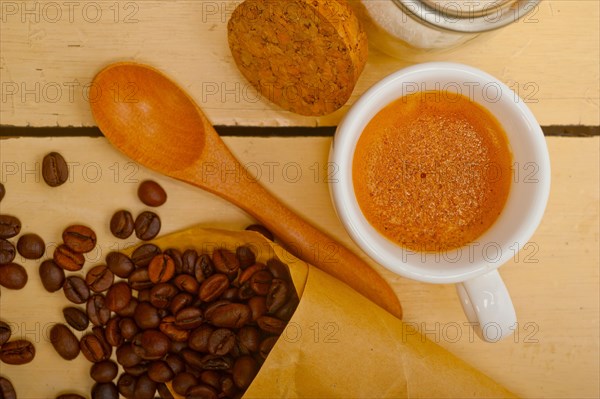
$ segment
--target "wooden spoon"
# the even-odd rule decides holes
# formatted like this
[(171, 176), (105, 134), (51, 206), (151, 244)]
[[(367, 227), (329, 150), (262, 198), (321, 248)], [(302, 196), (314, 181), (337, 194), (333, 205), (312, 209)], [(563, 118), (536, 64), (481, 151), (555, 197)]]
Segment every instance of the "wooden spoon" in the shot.
[(398, 299), (385, 280), (366, 263), (342, 245), (307, 222), (284, 205), (256, 181), (245, 178), (238, 178), (244, 171), (243, 167), (226, 146), (196, 103), (185, 91), (156, 69), (136, 63), (116, 63), (105, 68), (94, 78), (90, 100), (92, 112), (99, 128), (112, 144), (132, 159), (153, 170), (210, 191), (243, 209), (271, 230), (289, 251), (299, 258), (317, 267), (344, 282), (400, 319), (402, 312)]

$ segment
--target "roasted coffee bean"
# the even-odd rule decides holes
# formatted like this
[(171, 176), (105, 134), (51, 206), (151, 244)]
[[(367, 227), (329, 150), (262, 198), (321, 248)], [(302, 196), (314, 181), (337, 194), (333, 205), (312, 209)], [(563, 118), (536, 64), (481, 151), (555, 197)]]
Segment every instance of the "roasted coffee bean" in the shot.
[(91, 251), (95, 247), (97, 240), (95, 232), (87, 226), (79, 225), (73, 225), (66, 228), (63, 232), (62, 237), (65, 244), (67, 246), (75, 252), (80, 253), (86, 253)]
[(0, 377), (0, 398), (5, 399), (17, 399), (16, 391), (15, 390), (11, 382), (7, 379), (1, 376)]
[(208, 352), (208, 346), (210, 337), (215, 329), (208, 325), (203, 325), (192, 331), (188, 340), (188, 344), (190, 348), (199, 352)]
[(245, 283), (241, 285), (239, 289), (238, 294), (239, 299), (243, 301), (247, 301), (251, 298), (255, 296), (256, 296), (256, 292), (253, 289), (251, 283), (250, 285), (250, 281), (246, 281)]
[(133, 339), (133, 338), (139, 331), (139, 327), (132, 318), (124, 317), (119, 323), (120, 331), (124, 339), (129, 340)]
[(11, 328), (10, 327), (6, 322), (0, 321), (0, 347), (10, 339), (12, 332)]
[(261, 330), (269, 334), (275, 334), (279, 335), (283, 332), (287, 324), (287, 323), (274, 317), (268, 316), (262, 316), (257, 319), (257, 324)]
[(233, 365), (233, 361), (230, 357), (226, 356), (219, 356), (208, 354), (203, 356), (193, 351), (187, 349), (182, 351), (182, 355), (185, 362), (189, 364), (190, 366), (199, 370), (230, 370)]
[(236, 342), (236, 335), (230, 330), (221, 328), (214, 331), (211, 335), (209, 339), (208, 346), (208, 352), (211, 354), (221, 356), (228, 354), (233, 348)]
[(200, 286), (196, 279), (192, 276), (187, 274), (180, 274), (174, 278), (173, 283), (179, 290), (187, 292), (193, 295), (197, 295)]
[(105, 336), (107, 343), (113, 347), (117, 347), (124, 343), (124, 338), (122, 335), (120, 325), (121, 318), (119, 316), (115, 316), (110, 319), (106, 324), (105, 332)]
[(98, 382), (92, 388), (91, 395), (92, 399), (119, 399), (119, 394), (118, 389), (114, 383), (110, 382), (106, 382), (102, 383)]
[(29, 233), (20, 236), (17, 242), (17, 250), (24, 258), (29, 259), (38, 259), (42, 257), (45, 251), (45, 243), (39, 235), (31, 233)]
[(162, 319), (158, 329), (162, 332), (173, 341), (180, 342), (185, 342), (189, 339), (190, 331), (177, 326), (175, 323), (175, 316), (167, 316)]
[(271, 241), (274, 241), (274, 238), (273, 233), (264, 226), (259, 224), (253, 224), (246, 227), (246, 230), (250, 231), (254, 231), (259, 233), (263, 235), (266, 238)]
[(80, 309), (76, 307), (67, 307), (63, 309), (63, 315), (67, 323), (73, 328), (79, 331), (83, 331), (86, 330), (89, 324), (89, 319), (86, 313)]
[(182, 269), (181, 273), (193, 275), (194, 274), (196, 262), (198, 258), (198, 254), (196, 250), (192, 249), (187, 249), (189, 250), (185, 250), (182, 256)]
[(207, 321), (217, 327), (234, 328), (240, 328), (250, 322), (251, 318), (251, 311), (248, 305), (239, 303), (231, 303), (219, 307), (210, 312), (205, 314)]
[(151, 362), (148, 371), (148, 377), (154, 381), (160, 383), (171, 381), (174, 377), (174, 373), (166, 362), (161, 360), (156, 360)]
[(216, 389), (220, 389), (221, 387), (221, 375), (219, 372), (211, 370), (206, 370), (201, 373), (199, 378), (200, 382), (204, 384), (209, 385)]
[(152, 259), (157, 255), (162, 253), (161, 249), (157, 246), (153, 244), (143, 244), (135, 249), (132, 254), (131, 259), (135, 265), (135, 266), (139, 267), (143, 267), (148, 266)]
[(203, 315), (201, 309), (197, 307), (188, 307), (180, 310), (175, 316), (175, 325), (180, 328), (188, 330), (194, 329), (200, 326), (204, 321)]
[(63, 291), (66, 298), (70, 301), (76, 304), (80, 304), (84, 303), (89, 299), (90, 293), (89, 289), (85, 281), (82, 277), (76, 276), (70, 276), (65, 279), (63, 286)]
[(259, 350), (258, 354), (262, 360), (265, 360), (272, 349), (276, 343), (278, 338), (277, 336), (271, 336), (266, 338), (261, 342), (259, 346)]
[(238, 285), (243, 285), (247, 283), (249, 283), (249, 281), (252, 276), (253, 275), (259, 271), (267, 269), (267, 266), (261, 263), (255, 263), (255, 264), (249, 267), (241, 272), (237, 280)]
[(127, 373), (120, 374), (117, 384), (117, 386), (120, 394), (127, 399), (134, 399), (136, 379), (134, 376)]
[(252, 326), (245, 326), (240, 329), (237, 334), (237, 340), (241, 347), (242, 351), (246, 354), (257, 352), (259, 350), (260, 340), (261, 339), (259, 330)]
[(1, 202), (4, 197), (6, 192), (5, 186), (1, 183), (0, 184), (0, 200)]
[(248, 300), (248, 305), (251, 311), (251, 320), (255, 322), (259, 318), (267, 313), (266, 297), (258, 296), (257, 297), (253, 297)]
[(64, 270), (60, 267), (52, 260), (48, 259), (41, 263), (39, 269), (39, 273), (41, 281), (46, 291), (51, 292), (55, 292), (61, 289), (64, 283), (65, 279), (65, 274)]
[(287, 302), (274, 313), (274, 316), (282, 320), (289, 321), (292, 317), (299, 303), (299, 299), (297, 295), (294, 290), (291, 295)]
[(142, 374), (144, 375), (139, 376), (137, 380), (135, 385), (134, 396), (137, 399), (153, 399), (156, 391), (156, 382), (150, 379), (147, 374)]
[(211, 276), (215, 271), (214, 267), (214, 263), (213, 263), (211, 258), (206, 254), (201, 254), (197, 259), (195, 263), (194, 270), (194, 274), (198, 282), (201, 283), (207, 278)]
[(130, 286), (126, 283), (121, 281), (111, 286), (108, 290), (106, 294), (106, 299), (105, 303), (107, 308), (112, 311), (117, 312), (124, 309), (128, 305), (132, 298), (132, 292)]
[(113, 251), (109, 253), (106, 257), (106, 262), (107, 266), (113, 273), (115, 275), (122, 278), (128, 278), (131, 273), (135, 268), (135, 267), (132, 261), (129, 257), (122, 253)]
[(180, 291), (173, 285), (169, 283), (162, 283), (154, 286), (150, 291), (150, 303), (157, 308), (162, 309), (168, 308), (172, 300)]
[(57, 353), (63, 358), (67, 360), (73, 360), (79, 355), (80, 349), (79, 342), (77, 338), (67, 326), (63, 324), (55, 324), (50, 331), (50, 341)]
[(154, 257), (148, 266), (148, 272), (150, 280), (154, 283), (163, 283), (168, 281), (174, 276), (175, 272), (175, 265), (173, 260), (169, 256), (165, 254), (161, 254)]
[(83, 255), (74, 251), (70, 248), (64, 244), (60, 244), (55, 250), (53, 256), (54, 262), (59, 266), (65, 270), (70, 271), (76, 271), (81, 270), (85, 262), (85, 259)]
[(0, 361), (12, 365), (22, 365), (31, 362), (35, 356), (35, 346), (29, 341), (20, 339), (18, 340), (10, 341), (4, 344), (0, 349)]
[(13, 261), (16, 255), (16, 249), (12, 243), (4, 239), (0, 238), (0, 264), (5, 264), (9, 263)]
[(245, 269), (248, 267), (253, 265), (256, 261), (256, 256), (252, 249), (248, 245), (239, 246), (236, 250), (236, 255), (240, 264), (240, 268)]
[(250, 384), (258, 372), (259, 366), (255, 359), (250, 356), (242, 356), (236, 359), (233, 368), (233, 380), (236, 386), (241, 389), (246, 389)]
[(267, 270), (260, 270), (252, 275), (249, 280), (250, 286), (254, 292), (258, 295), (263, 296), (268, 294), (273, 278), (272, 274)]
[(106, 339), (105, 334), (105, 330), (103, 326), (95, 326), (93, 327), (92, 328), (92, 332), (98, 339), (103, 348), (103, 349), (107, 355), (108, 359), (112, 354), (112, 347), (108, 342)]
[(132, 367), (137, 365), (142, 362), (142, 358), (134, 350), (132, 343), (126, 343), (116, 348), (116, 358), (118, 363), (125, 367)]
[(277, 279), (273, 279), (267, 293), (266, 300), (267, 311), (269, 314), (273, 314), (279, 310), (288, 300), (291, 292), (289, 285), (285, 280)]
[(174, 248), (169, 248), (164, 251), (164, 253), (173, 259), (175, 267), (175, 273), (176, 275), (181, 273), (182, 271), (182, 253), (178, 250)]
[(138, 326), (142, 329), (155, 329), (159, 327), (161, 319), (158, 313), (158, 309), (154, 307), (151, 303), (147, 302), (140, 302), (137, 307), (134, 314), (134, 319)]
[(151, 240), (157, 236), (160, 231), (161, 227), (161, 221), (158, 215), (153, 212), (145, 211), (138, 215), (135, 221), (135, 233), (138, 238), (145, 241)]
[(141, 267), (134, 270), (130, 275), (128, 279), (128, 283), (132, 289), (140, 291), (150, 288), (154, 285), (150, 279), (149, 276), (147, 267)]
[(11, 238), (16, 236), (20, 233), (21, 229), (21, 221), (16, 217), (11, 215), (3, 214), (0, 217), (0, 238), (5, 239)]
[(282, 262), (275, 258), (267, 260), (267, 267), (271, 273), (275, 278), (280, 279), (286, 281), (292, 281), (288, 266)]
[(112, 271), (105, 265), (96, 266), (89, 270), (86, 276), (86, 282), (92, 291), (99, 293), (105, 291), (109, 289), (113, 283), (114, 279), (114, 275)]
[(135, 310), (136, 309), (139, 302), (136, 297), (131, 297), (131, 298), (128, 304), (123, 308), (115, 312), (120, 316), (125, 317), (133, 317)]
[(137, 355), (146, 360), (154, 360), (159, 359), (166, 355), (170, 348), (170, 341), (167, 336), (158, 330), (149, 329), (138, 334), (133, 338), (132, 343), (133, 348)]
[(51, 187), (56, 187), (65, 183), (68, 179), (68, 165), (62, 155), (56, 152), (52, 152), (44, 156), (42, 163), (42, 176), (45, 182)]
[(167, 199), (167, 195), (165, 191), (157, 182), (151, 180), (147, 180), (142, 182), (138, 188), (138, 196), (141, 201), (146, 205), (153, 207), (157, 207), (163, 205)]
[(110, 360), (105, 360), (93, 364), (90, 369), (90, 375), (93, 380), (97, 382), (104, 383), (110, 382), (114, 380), (117, 376), (118, 372), (118, 366), (114, 361)]
[(121, 239), (125, 239), (131, 236), (134, 230), (134, 222), (132, 214), (126, 210), (120, 210), (115, 212), (111, 218), (109, 227), (112, 234), (116, 237)]
[(234, 276), (240, 268), (240, 263), (238, 259), (235, 254), (225, 249), (218, 249), (213, 252), (212, 258), (214, 265), (216, 271), (223, 273), (230, 277)]
[(103, 343), (100, 338), (96, 335), (91, 333), (88, 333), (81, 338), (80, 345), (80, 349), (83, 354), (89, 361), (94, 363), (106, 360), (110, 357), (110, 353), (107, 352)]
[(168, 365), (175, 375), (185, 371), (185, 364), (181, 358), (181, 357), (175, 354), (171, 353), (166, 356), (165, 360)]
[(174, 399), (173, 395), (166, 384), (162, 383), (158, 383), (160, 384), (157, 384), (157, 392), (160, 398), (163, 399)]
[(220, 380), (221, 384), (221, 388), (222, 394), (226, 396), (231, 397), (239, 396), (240, 395), (236, 395), (238, 391), (237, 387), (236, 387), (232, 377), (228, 375), (223, 375)]
[(222, 295), (229, 287), (229, 282), (228, 277), (224, 274), (218, 273), (212, 275), (202, 282), (199, 289), (199, 298), (203, 301), (207, 302), (211, 302)]
[(186, 292), (182, 292), (175, 295), (171, 301), (169, 308), (172, 314), (176, 314), (180, 310), (192, 304), (195, 298), (190, 294)]
[(186, 394), (186, 399), (218, 399), (218, 394), (216, 390), (212, 387), (204, 384), (200, 384), (189, 388)]
[(110, 318), (111, 311), (106, 305), (104, 296), (96, 294), (90, 297), (87, 302), (86, 311), (90, 321), (97, 326), (102, 326), (106, 324)]
[(7, 264), (0, 265), (0, 285), (8, 289), (12, 289), (17, 290), (22, 289), (26, 284), (28, 280), (28, 276), (25, 268), (18, 264), (14, 263), (9, 263)]
[(147, 373), (149, 365), (149, 361), (142, 360), (141, 362), (134, 366), (128, 367), (123, 367), (124, 371), (136, 377), (138, 377), (146, 373)]
[(198, 380), (194, 375), (189, 372), (184, 372), (177, 374), (174, 378), (172, 382), (172, 387), (175, 392), (180, 395), (185, 395), (188, 390), (192, 387), (198, 385)]

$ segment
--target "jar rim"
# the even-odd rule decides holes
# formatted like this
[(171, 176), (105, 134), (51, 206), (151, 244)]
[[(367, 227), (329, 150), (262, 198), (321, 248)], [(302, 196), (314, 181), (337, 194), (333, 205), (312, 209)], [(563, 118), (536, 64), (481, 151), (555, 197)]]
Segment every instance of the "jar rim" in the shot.
[(470, 1), (463, 2), (459, 1), (419, 0), (392, 0), (404, 13), (417, 20), (435, 28), (464, 33), (478, 33), (498, 29), (518, 20), (536, 9), (541, 0), (495, 0), (484, 2), (484, 7), (476, 8), (474, 4), (483, 4)]

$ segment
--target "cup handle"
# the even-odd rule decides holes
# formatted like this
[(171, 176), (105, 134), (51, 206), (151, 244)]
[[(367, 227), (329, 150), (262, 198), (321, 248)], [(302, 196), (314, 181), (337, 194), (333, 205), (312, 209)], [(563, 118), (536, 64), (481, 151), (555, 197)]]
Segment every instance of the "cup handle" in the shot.
[(517, 322), (515, 310), (507, 289), (500, 275), (496, 269), (481, 276), (456, 284), (457, 292), (461, 302), (464, 311), (468, 319), (473, 325), (475, 331), (479, 337), (488, 342), (496, 342), (509, 335), (514, 331)]

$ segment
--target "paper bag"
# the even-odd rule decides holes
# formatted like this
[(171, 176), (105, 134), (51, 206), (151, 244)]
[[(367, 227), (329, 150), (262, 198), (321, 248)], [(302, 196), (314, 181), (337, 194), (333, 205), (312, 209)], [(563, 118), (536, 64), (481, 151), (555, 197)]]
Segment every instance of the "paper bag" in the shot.
[(232, 250), (241, 245), (250, 245), (261, 263), (275, 256), (288, 265), (300, 299), (299, 306), (256, 377), (244, 396), (248, 398), (514, 398), (513, 394), (444, 349), (403, 327), (403, 323), (341, 282), (292, 256), (278, 245), (253, 232), (235, 232), (195, 227), (157, 239), (153, 242), (163, 248), (171, 247), (183, 250), (190, 248), (209, 254), (218, 247)]

